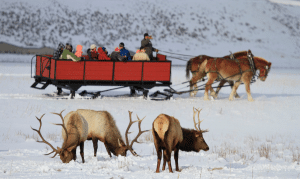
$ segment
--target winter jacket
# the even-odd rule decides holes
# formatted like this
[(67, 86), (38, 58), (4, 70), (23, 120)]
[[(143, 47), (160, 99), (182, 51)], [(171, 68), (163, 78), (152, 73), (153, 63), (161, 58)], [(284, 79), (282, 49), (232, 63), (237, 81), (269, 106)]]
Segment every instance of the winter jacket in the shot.
[(150, 60), (149, 56), (145, 53), (144, 52), (141, 52), (137, 53), (134, 55), (132, 60), (135, 61), (150, 61)]
[(81, 59), (68, 50), (66, 49), (64, 49), (60, 59), (72, 59), (74, 61), (80, 61)]
[(126, 58), (122, 56), (121, 57), (120, 52), (117, 52), (115, 51), (111, 53), (110, 57), (112, 61), (122, 61)]
[(157, 49), (152, 47), (152, 43), (151, 43), (150, 39), (143, 39), (141, 42), (141, 46), (144, 47), (145, 47), (146, 51), (146, 53), (149, 57), (151, 61), (153, 58), (153, 54), (151, 53)]
[(132, 60), (129, 52), (127, 49), (126, 50), (124, 46), (123, 49), (120, 50), (120, 55), (124, 57), (125, 55), (126, 57), (125, 56), (126, 60), (127, 61), (131, 61)]
[(96, 51), (92, 51), (89, 49), (88, 48), (87, 53), (89, 57), (89, 60), (97, 60), (98, 58), (98, 52)]
[(98, 60), (111, 60), (103, 50), (100, 46), (98, 49)]
[(77, 45), (75, 54), (77, 57), (81, 57), (83, 52), (82, 51), (82, 46), (81, 45)]

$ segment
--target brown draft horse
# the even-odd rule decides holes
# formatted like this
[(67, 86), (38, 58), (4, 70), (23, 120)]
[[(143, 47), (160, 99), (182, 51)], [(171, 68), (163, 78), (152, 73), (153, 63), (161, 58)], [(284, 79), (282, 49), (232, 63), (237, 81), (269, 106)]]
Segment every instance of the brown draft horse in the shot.
[[(211, 96), (215, 97), (215, 93), (211, 85), (220, 75), (224, 79), (232, 81), (236, 81), (233, 87), (230, 95), (228, 100), (233, 100), (233, 97), (236, 93), (237, 89), (242, 82), (245, 84), (246, 91), (248, 96), (248, 101), (253, 101), (250, 91), (250, 84), (252, 77), (256, 74), (252, 72), (248, 58), (249, 57), (243, 57), (238, 60), (232, 60), (221, 58), (207, 59), (201, 64), (199, 72), (201, 72), (200, 76), (203, 77), (207, 74), (208, 80), (206, 84), (204, 96), (204, 100), (209, 100), (208, 93), (209, 88), (211, 92)], [(260, 71), (259, 77), (258, 77), (261, 81), (265, 81), (269, 72), (271, 67), (271, 63), (260, 57), (255, 57), (254, 55), (253, 60), (256, 70)]]
[[(194, 96), (196, 95), (198, 90), (197, 83), (203, 77), (200, 77), (202, 73), (199, 71), (200, 67), (200, 65), (206, 60), (213, 59), (216, 57), (212, 57), (204, 55), (199, 55), (199, 56), (192, 58), (187, 62), (186, 69), (186, 78), (189, 79), (189, 75), (190, 70), (192, 74), (192, 78), (190, 81), (190, 96)], [(249, 50), (247, 51), (243, 51), (237, 52), (233, 54), (222, 57), (222, 58), (231, 59), (238, 59), (246, 57), (252, 58), (253, 56), (252, 52)], [(222, 79), (221, 79), (215, 94), (215, 96), (216, 98), (220, 90), (226, 82), (228, 82), (232, 89), (233, 83), (234, 85), (233, 81), (229, 81)], [(236, 92), (235, 97), (238, 98), (239, 98), (239, 96)]]

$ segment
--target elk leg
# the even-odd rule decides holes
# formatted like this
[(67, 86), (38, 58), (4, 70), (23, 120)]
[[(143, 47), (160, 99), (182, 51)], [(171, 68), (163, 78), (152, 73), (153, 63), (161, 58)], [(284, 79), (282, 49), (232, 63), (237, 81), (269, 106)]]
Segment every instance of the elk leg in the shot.
[(175, 146), (177, 147), (174, 149), (174, 160), (175, 158), (176, 171), (179, 171), (178, 158), (179, 150), (179, 146)]
[(159, 170), (161, 161), (162, 153), (161, 148), (156, 148), (157, 150), (157, 166), (156, 173), (159, 173)]
[(98, 139), (96, 138), (92, 138), (93, 145), (94, 149), (94, 157), (96, 157), (98, 146)]
[(76, 147), (71, 151), (73, 155), (73, 160), (75, 161), (77, 157), (76, 155), (76, 151), (77, 147)]
[(111, 157), (109, 158), (113, 157), (111, 155), (111, 152), (110, 152), (108, 144), (105, 142), (104, 143), (104, 144), (109, 156)]
[[(84, 142), (81, 142), (80, 145), (80, 154), (82, 159), (82, 163), (85, 163), (84, 156)], [(76, 149), (75, 148), (75, 150), (76, 150)]]
[(170, 159), (171, 157), (171, 151), (166, 148), (164, 151), (164, 156), (166, 160), (163, 161), (166, 161), (168, 164), (169, 172), (172, 173), (173, 173)]
[(241, 82), (241, 81), (237, 82), (236, 82), (233, 87), (231, 93), (229, 97), (229, 100), (232, 101), (233, 100), (233, 96), (236, 94), (236, 90), (237, 90)]
[(165, 157), (165, 154), (163, 157), (163, 165), (162, 170), (164, 171), (165, 170), (166, 162), (167, 161)]
[[(221, 80), (216, 91), (216, 92), (215, 96), (217, 97), (220, 90), (224, 85), (227, 81), (225, 80)], [(230, 82), (229, 81), (229, 83), (230, 83)]]

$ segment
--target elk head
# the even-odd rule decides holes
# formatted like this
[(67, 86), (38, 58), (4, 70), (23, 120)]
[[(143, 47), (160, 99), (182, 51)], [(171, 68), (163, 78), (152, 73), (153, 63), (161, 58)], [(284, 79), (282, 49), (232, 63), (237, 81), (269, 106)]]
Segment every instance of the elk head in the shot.
[(74, 154), (71, 151), (77, 146), (68, 147), (66, 144), (67, 139), (68, 141), (68, 133), (65, 125), (64, 122), (62, 115), (63, 110), (60, 114), (56, 113), (52, 113), (60, 116), (62, 120), (62, 124), (55, 124), (53, 125), (58, 125), (62, 126), (66, 134), (66, 140), (65, 138), (64, 143), (62, 147), (62, 148), (57, 147), (57, 149), (56, 149), (48, 142), (44, 139), (41, 133), (42, 122), (41, 120), (45, 114), (43, 114), (40, 118), (36, 117), (40, 124), (39, 128), (38, 130), (31, 127), (31, 129), (37, 132), (42, 140), (43, 141), (36, 141), (40, 143), (44, 143), (46, 144), (52, 148), (52, 152), (44, 155), (49, 155), (53, 153), (56, 153), (50, 158), (53, 158), (58, 154), (63, 163), (68, 163), (74, 158)]
[[(203, 137), (203, 133), (208, 132), (207, 128), (206, 130), (201, 130), (200, 125), (200, 124), (203, 120), (201, 122), (200, 117), (201, 116), (199, 116), (202, 109), (201, 110), (194, 108), (193, 109), (193, 115), (194, 125), (196, 130), (194, 130), (194, 136), (195, 144), (194, 142), (195, 148), (195, 149), (198, 153), (201, 149), (208, 152), (209, 148), (205, 141)], [(198, 122), (197, 124), (195, 118), (196, 114), (197, 112), (198, 114)], [(197, 126), (198, 123), (198, 127)]]
[[(141, 131), (141, 123), (145, 117), (142, 119), (140, 119), (137, 115), (138, 120), (134, 121), (132, 121), (132, 116), (131, 118), (132, 113), (131, 111), (127, 111), (129, 112), (129, 124), (127, 128), (125, 133), (126, 143), (126, 149), (123, 154), (124, 155), (120, 154), (123, 156), (127, 156), (126, 155), (127, 150), (131, 150), (129, 151), (135, 156), (139, 156), (133, 149), (132, 147), (134, 142), (139, 143), (137, 140), (141, 134), (145, 133), (143, 132), (147, 132), (150, 130)], [(130, 144), (129, 143), (128, 134), (130, 134), (129, 130), (132, 124), (136, 122), (138, 122), (138, 125), (139, 131), (136, 137), (132, 140)], [(120, 146), (124, 144), (119, 143)]]

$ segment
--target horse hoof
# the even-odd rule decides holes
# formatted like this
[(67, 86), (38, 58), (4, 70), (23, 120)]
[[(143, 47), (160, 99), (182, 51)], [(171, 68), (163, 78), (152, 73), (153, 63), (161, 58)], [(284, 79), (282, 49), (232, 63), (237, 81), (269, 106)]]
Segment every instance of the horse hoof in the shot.
[(208, 97), (204, 97), (204, 101), (209, 101), (209, 98)]
[(235, 98), (240, 98), (240, 96), (238, 95), (236, 95)]
[(233, 101), (233, 98), (229, 98), (229, 101)]
[(253, 102), (255, 100), (251, 99), (248, 99), (248, 101)]

